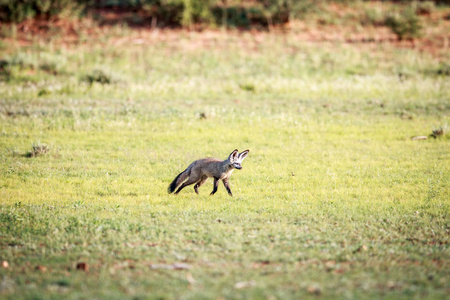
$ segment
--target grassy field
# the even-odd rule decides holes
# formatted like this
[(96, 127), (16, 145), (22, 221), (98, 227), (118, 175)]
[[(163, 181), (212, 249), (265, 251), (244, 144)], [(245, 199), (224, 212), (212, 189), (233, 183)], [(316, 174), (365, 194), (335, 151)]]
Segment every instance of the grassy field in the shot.
[[(6, 299), (98, 299), (298, 299), (302, 298), (443, 299), (448, 298), (450, 274), (449, 232), (450, 228), (450, 178), (449, 135), (415, 142), (410, 137), (429, 134), (435, 129), (448, 126), (450, 106), (449, 55), (438, 57), (412, 49), (400, 49), (388, 43), (354, 46), (341, 43), (305, 43), (290, 34), (195, 32), (153, 33), (144, 37), (126, 28), (116, 27), (100, 35), (97, 42), (87, 41), (69, 45), (36, 38), (31, 44), (1, 42), (0, 54), (3, 58), (0, 73), (0, 261), (0, 297)], [(235, 171), (230, 182), (234, 197), (229, 197), (222, 184), (211, 198), (212, 180), (207, 181), (197, 196), (191, 186), (176, 196), (166, 194), (170, 181), (195, 159), (211, 156), (225, 159), (234, 148), (251, 150), (240, 171)]]

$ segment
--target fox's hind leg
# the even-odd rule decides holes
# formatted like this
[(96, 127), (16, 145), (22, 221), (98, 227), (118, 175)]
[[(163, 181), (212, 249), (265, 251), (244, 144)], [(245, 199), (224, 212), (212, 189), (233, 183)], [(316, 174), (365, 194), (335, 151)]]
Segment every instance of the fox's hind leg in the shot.
[(199, 180), (196, 178), (190, 177), (187, 181), (182, 184), (175, 193), (176, 194), (178, 194), (183, 188), (192, 184), (193, 184)]
[(220, 179), (215, 177), (214, 180), (214, 186), (213, 190), (210, 195), (214, 195), (216, 192), (218, 188), (219, 180)]
[(205, 181), (206, 181), (208, 177), (206, 176), (202, 176), (202, 178), (195, 184), (194, 189), (197, 194), (199, 194), (198, 192), (198, 188), (202, 185), (203, 185)]

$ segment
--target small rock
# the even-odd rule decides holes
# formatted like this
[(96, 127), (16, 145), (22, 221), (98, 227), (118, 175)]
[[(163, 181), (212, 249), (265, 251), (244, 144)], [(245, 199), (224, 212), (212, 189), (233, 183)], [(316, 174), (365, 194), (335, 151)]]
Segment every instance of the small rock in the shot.
[(321, 290), (319, 286), (317, 285), (312, 285), (307, 288), (307, 292), (314, 295), (319, 295), (321, 294)]
[(257, 283), (253, 280), (246, 282), (238, 282), (233, 286), (237, 289), (241, 289), (255, 286), (256, 284)]
[(427, 136), (416, 136), (411, 138), (413, 139), (411, 140), (426, 140), (427, 138)]

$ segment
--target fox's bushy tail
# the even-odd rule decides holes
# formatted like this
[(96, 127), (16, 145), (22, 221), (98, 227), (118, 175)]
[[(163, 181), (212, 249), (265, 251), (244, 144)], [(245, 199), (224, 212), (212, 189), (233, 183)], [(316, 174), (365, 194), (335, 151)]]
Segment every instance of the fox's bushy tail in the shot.
[(189, 177), (189, 166), (188, 168), (179, 174), (177, 176), (168, 187), (168, 192), (169, 194), (174, 192), (177, 187)]

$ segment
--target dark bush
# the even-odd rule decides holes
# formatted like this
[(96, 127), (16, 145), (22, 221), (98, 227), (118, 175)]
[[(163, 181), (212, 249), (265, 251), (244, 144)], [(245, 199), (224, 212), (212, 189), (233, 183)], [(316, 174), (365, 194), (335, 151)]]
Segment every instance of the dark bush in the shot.
[(76, 1), (70, 0), (0, 0), (0, 21), (13, 22), (20, 22), (26, 19), (38, 16), (50, 17), (51, 16), (61, 15), (68, 16), (66, 15), (77, 16), (84, 9), (89, 0), (80, 0)]
[(234, 6), (224, 7), (217, 6), (212, 8), (212, 13), (214, 17), (216, 25), (225, 27), (242, 28), (250, 28), (254, 24), (258, 24), (263, 26), (267, 26), (267, 21), (261, 9), (255, 8), (246, 8), (239, 6)]
[(189, 27), (195, 24), (201, 24), (237, 27), (249, 27), (254, 24), (265, 26), (285, 23), (292, 19), (301, 18), (308, 12), (318, 5), (312, 0), (257, 0), (248, 2), (236, 0), (130, 0), (11, 0), (0, 0), (0, 21), (15, 22), (20, 22), (28, 18), (59, 16), (79, 16), (84, 9), (97, 8), (109, 9), (114, 8), (126, 9), (134, 11), (143, 11), (161, 26), (173, 25)]
[(115, 77), (111, 74), (105, 71), (100, 69), (96, 69), (91, 72), (82, 79), (90, 84), (96, 83), (105, 84), (107, 84), (116, 83), (118, 80), (114, 78)]
[(409, 8), (399, 13), (395, 12), (388, 15), (385, 20), (385, 24), (396, 34), (398, 39), (401, 40), (408, 38), (412, 39), (421, 36), (422, 24), (414, 9)]

